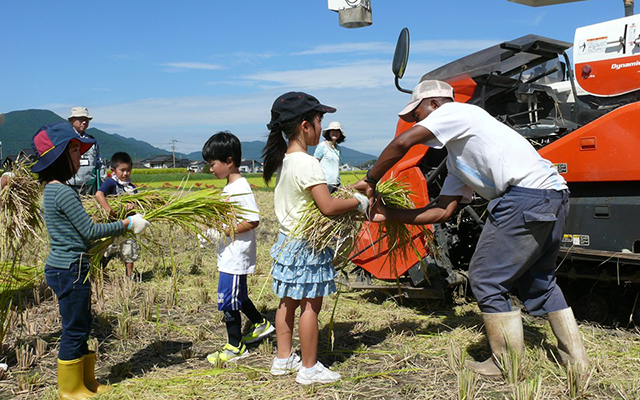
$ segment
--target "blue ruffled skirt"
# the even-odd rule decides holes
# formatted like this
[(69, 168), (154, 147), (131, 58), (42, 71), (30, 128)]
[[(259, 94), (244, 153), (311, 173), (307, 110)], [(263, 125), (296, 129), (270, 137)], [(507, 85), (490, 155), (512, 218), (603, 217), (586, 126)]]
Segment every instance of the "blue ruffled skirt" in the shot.
[(304, 240), (290, 239), (280, 232), (277, 242), (272, 247), (270, 253), (273, 260), (271, 272), (273, 279), (273, 291), (279, 298), (288, 297), (297, 300), (305, 298), (312, 298), (323, 297), (336, 292), (335, 278), (337, 274), (333, 265), (334, 253), (332, 249), (326, 249), (321, 252), (314, 251)]

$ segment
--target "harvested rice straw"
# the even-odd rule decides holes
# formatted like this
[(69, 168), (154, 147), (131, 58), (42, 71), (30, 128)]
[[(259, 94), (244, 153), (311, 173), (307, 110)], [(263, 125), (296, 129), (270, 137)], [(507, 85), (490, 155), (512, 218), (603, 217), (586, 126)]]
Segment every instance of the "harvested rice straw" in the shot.
[[(358, 233), (365, 218), (362, 214), (354, 210), (343, 214), (330, 216), (324, 215), (318, 208), (315, 202), (310, 202), (302, 211), (302, 215), (298, 223), (291, 232), (291, 238), (307, 240), (312, 248), (319, 252), (329, 247), (336, 242), (336, 237), (353, 237)], [(346, 199), (353, 198), (353, 192), (345, 188), (340, 188), (331, 195), (336, 198)]]
[[(336, 237), (357, 237), (365, 217), (356, 211), (334, 216), (327, 216), (321, 213), (313, 201), (305, 208), (299, 222), (291, 233), (291, 237), (308, 241), (311, 247), (318, 251), (322, 251), (336, 243)], [(408, 226), (402, 223), (393, 221), (386, 221), (382, 223), (369, 225), (377, 227), (379, 236), (386, 236), (386, 240), (378, 242), (379, 252), (383, 251), (382, 245), (386, 241), (388, 248), (388, 261), (393, 269), (398, 258), (406, 258), (409, 251), (418, 252), (413, 242), (416, 228), (425, 235), (426, 243), (432, 253), (437, 253), (434, 245), (432, 232), (424, 226)], [(412, 209), (416, 207), (411, 198), (411, 192), (405, 183), (392, 179), (378, 183), (376, 190), (384, 204), (389, 208)], [(353, 191), (341, 187), (332, 197), (345, 198), (353, 198)], [(344, 249), (344, 254), (351, 254), (356, 242), (354, 240), (350, 249)]]
[[(235, 203), (222, 195), (222, 191), (218, 189), (209, 189), (192, 192), (185, 194), (185, 187), (169, 196), (165, 191), (153, 190), (142, 191), (136, 194), (115, 196), (107, 198), (116, 215), (115, 219), (109, 218), (106, 212), (93, 197), (86, 196), (83, 200), (84, 208), (91, 215), (93, 220), (100, 223), (124, 219), (128, 213), (141, 213), (150, 223), (167, 223), (202, 235), (202, 227), (212, 228), (222, 232), (224, 227), (237, 225), (237, 215), (246, 211)], [(112, 243), (114, 237), (100, 239), (92, 243), (90, 251), (93, 262), (99, 261), (108, 245)], [(133, 204), (133, 210), (127, 211), (127, 204)]]
[[(406, 259), (410, 250), (418, 255), (419, 251), (415, 246), (413, 240), (417, 230), (425, 236), (425, 245), (431, 254), (437, 254), (437, 249), (434, 243), (433, 233), (424, 225), (414, 225), (408, 226), (402, 223), (393, 221), (384, 221), (383, 223), (377, 224), (379, 237), (386, 235), (386, 242), (388, 250), (388, 256), (387, 260), (390, 264), (390, 268), (395, 268), (398, 259)], [(390, 178), (391, 179), (377, 183), (376, 190), (379, 195), (381, 200), (386, 207), (398, 209), (412, 209), (416, 207), (410, 196), (412, 193), (408, 188), (406, 183)], [(383, 241), (379, 241), (378, 245), (381, 253), (382, 249)]]
[(41, 240), (40, 235), (43, 225), (41, 210), (40, 206), (42, 193), (40, 184), (34, 179), (26, 165), (22, 163), (16, 163), (13, 168), (13, 175), (9, 180), (5, 188), (0, 191), (0, 228), (2, 232), (2, 238), (0, 242), (0, 255), (8, 260), (17, 256), (24, 244), (32, 239)]

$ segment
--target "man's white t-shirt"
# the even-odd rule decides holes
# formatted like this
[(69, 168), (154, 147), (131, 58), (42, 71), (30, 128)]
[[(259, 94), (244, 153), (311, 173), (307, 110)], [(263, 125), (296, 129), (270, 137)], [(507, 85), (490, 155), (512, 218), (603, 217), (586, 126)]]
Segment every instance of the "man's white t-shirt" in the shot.
[(440, 195), (463, 196), (463, 202), (469, 202), (474, 191), (484, 198), (489, 200), (502, 196), (510, 185), (526, 188), (560, 190), (567, 189), (566, 182), (558, 173), (550, 161), (542, 158), (529, 142), (515, 131), (497, 120), (479, 106), (462, 103), (450, 102), (442, 105), (417, 124), (426, 128), (434, 134), (435, 138), (424, 144), (434, 148), (446, 147), (448, 154), (447, 163), (448, 173)]
[(296, 152), (285, 154), (282, 165), (277, 174), (276, 184), (274, 192), (274, 205), (276, 216), (280, 224), (280, 232), (288, 236), (298, 222), (302, 211), (307, 204), (314, 201), (309, 189), (311, 187), (320, 184), (326, 184), (324, 173), (318, 160), (312, 156), (302, 152)]
[[(255, 269), (256, 259), (256, 237), (255, 228), (249, 231), (237, 234), (234, 239), (224, 238), (220, 242), (218, 248), (218, 267), (219, 271), (236, 275), (243, 275), (253, 273)], [(242, 214), (237, 216), (239, 221), (245, 221), (252, 222), (259, 221), (259, 212), (256, 201), (248, 181), (242, 177), (225, 186), (222, 192), (223, 196), (228, 196), (230, 202), (234, 202), (247, 211)]]

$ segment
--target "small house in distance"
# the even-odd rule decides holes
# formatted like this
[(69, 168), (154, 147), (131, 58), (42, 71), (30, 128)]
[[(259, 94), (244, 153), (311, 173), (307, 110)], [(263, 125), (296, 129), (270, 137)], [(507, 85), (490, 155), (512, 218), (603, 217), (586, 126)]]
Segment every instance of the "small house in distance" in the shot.
[(203, 161), (190, 161), (187, 167), (187, 171), (195, 173), (199, 173), (203, 172), (204, 168), (206, 167), (206, 163)]
[(356, 168), (351, 166), (347, 163), (345, 163), (339, 166), (339, 171), (343, 172), (348, 171), (353, 171), (358, 169)]
[(240, 166), (239, 167), (239, 171), (242, 173), (259, 173), (263, 172), (263, 165), (260, 161), (251, 159), (243, 159)]
[(5, 158), (2, 162), (2, 168), (5, 170), (9, 170), (15, 163), (22, 162), (29, 164), (37, 160), (36, 152), (32, 149), (23, 149), (16, 155), (10, 155)]
[(154, 169), (167, 168), (172, 168), (173, 166), (173, 156), (171, 155), (160, 155), (154, 157), (149, 160), (148, 168)]

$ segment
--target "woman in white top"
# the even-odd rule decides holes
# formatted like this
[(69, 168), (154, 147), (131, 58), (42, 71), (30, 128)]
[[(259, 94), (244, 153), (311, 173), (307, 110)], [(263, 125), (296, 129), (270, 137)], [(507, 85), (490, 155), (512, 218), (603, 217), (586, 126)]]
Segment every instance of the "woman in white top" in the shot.
[(317, 146), (314, 153), (314, 157), (320, 161), (330, 193), (333, 193), (340, 185), (340, 179), (339, 168), (341, 156), (338, 144), (344, 142), (345, 138), (343, 128), (339, 122), (334, 121), (330, 123), (327, 129), (323, 130), (322, 134), (325, 140)]

